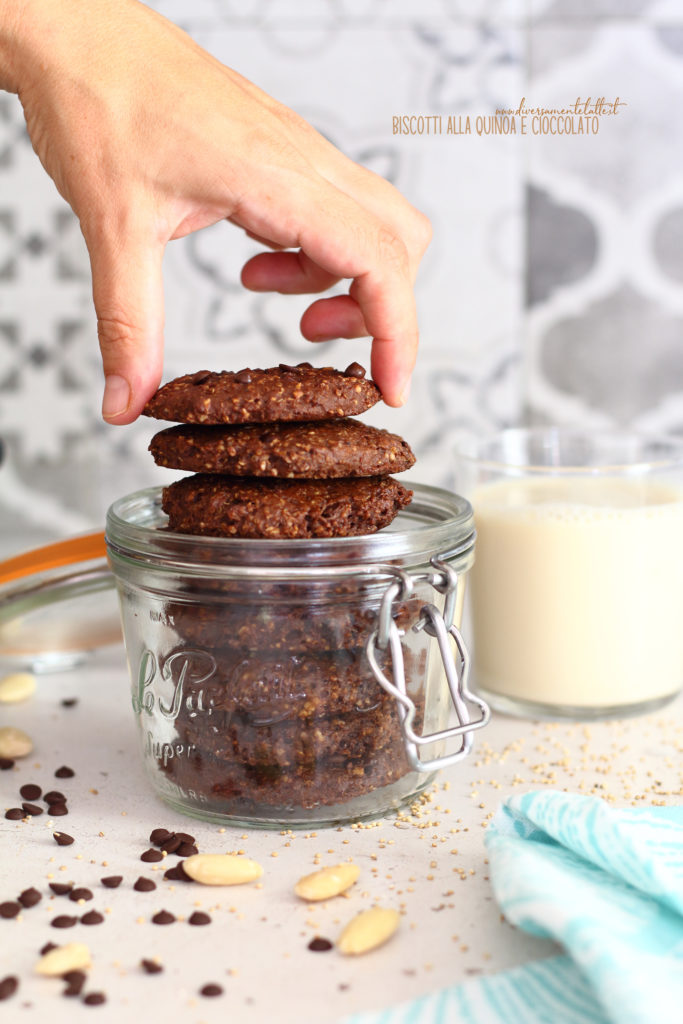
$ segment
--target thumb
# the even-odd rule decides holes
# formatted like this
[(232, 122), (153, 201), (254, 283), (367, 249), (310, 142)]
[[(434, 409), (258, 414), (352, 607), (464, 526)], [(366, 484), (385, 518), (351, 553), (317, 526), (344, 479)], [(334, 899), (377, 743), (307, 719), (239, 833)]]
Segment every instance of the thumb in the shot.
[(96, 246), (89, 246), (93, 287), (93, 297), (98, 323), (97, 327), (105, 380), (102, 415), (107, 422), (124, 425), (135, 420), (151, 395), (157, 388), (161, 378), (163, 358), (163, 283), (162, 272), (163, 246), (149, 234), (143, 237), (123, 237), (109, 243), (99, 240)]

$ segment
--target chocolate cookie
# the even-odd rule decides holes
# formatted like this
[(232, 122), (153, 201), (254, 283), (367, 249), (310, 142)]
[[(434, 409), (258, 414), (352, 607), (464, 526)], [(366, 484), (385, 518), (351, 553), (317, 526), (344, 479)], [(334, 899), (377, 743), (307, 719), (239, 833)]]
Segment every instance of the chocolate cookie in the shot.
[(196, 535), (253, 538), (309, 538), (354, 536), (374, 533), (390, 523), (399, 511), (411, 501), (412, 493), (391, 477), (348, 478), (332, 480), (292, 480), (241, 478), (198, 473), (175, 482), (163, 490), (162, 507), (169, 517), (169, 530)]
[(381, 393), (373, 381), (364, 379), (365, 370), (357, 364), (352, 364), (343, 372), (330, 367), (314, 369), (308, 362), (295, 366), (282, 365), (273, 368), (215, 372), (201, 371), (176, 378), (160, 388), (143, 409), (144, 414), (158, 419), (195, 424), (229, 424), (321, 420), (357, 415), (375, 405), (381, 399)]
[[(345, 803), (350, 800), (368, 794), (381, 787), (397, 783), (411, 772), (403, 747), (391, 744), (371, 759), (350, 759), (336, 765), (323, 761), (303, 764), (291, 769), (284, 769), (277, 765), (249, 766), (236, 759), (215, 758), (208, 749), (194, 749), (188, 755), (169, 760), (162, 770), (177, 784), (202, 795), (202, 806), (209, 810), (258, 819), (260, 807), (278, 808), (278, 816), (285, 822), (289, 816), (297, 817), (297, 811)], [(414, 788), (414, 775), (397, 787), (396, 805)]]
[(153, 436), (149, 449), (158, 465), (188, 471), (242, 476), (315, 479), (326, 478), (382, 476), (407, 470), (414, 464), (415, 458), (408, 444), (399, 436), (348, 418), (317, 422), (256, 424), (221, 427), (184, 425), (168, 428)]

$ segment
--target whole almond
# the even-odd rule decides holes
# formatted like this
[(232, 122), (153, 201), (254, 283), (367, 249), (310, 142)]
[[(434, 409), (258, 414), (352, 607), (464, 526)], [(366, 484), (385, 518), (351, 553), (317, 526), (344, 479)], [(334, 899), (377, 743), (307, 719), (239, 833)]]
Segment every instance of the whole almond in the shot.
[(37, 964), (35, 969), (37, 973), (46, 976), (53, 976), (60, 977), (69, 971), (91, 967), (91, 960), (89, 948), (81, 943), (74, 942), (53, 948), (43, 955)]
[(36, 687), (36, 679), (31, 673), (25, 672), (18, 672), (7, 675), (0, 680), (0, 703), (14, 703), (23, 701), (28, 699), (34, 694)]
[(357, 955), (365, 953), (383, 944), (394, 934), (398, 927), (400, 919), (399, 913), (392, 909), (386, 909), (375, 907), (360, 913), (348, 923), (342, 932), (337, 944), (340, 952), (345, 955)]
[(16, 758), (26, 756), (32, 752), (33, 748), (33, 742), (27, 734), (18, 728), (8, 726), (0, 728), (0, 757), (9, 758)]
[(183, 871), (194, 880), (205, 885), (236, 885), (250, 882), (260, 877), (263, 873), (263, 867), (255, 861), (243, 856), (235, 854), (195, 854), (183, 859)]
[(310, 901), (317, 901), (331, 898), (344, 892), (359, 878), (360, 868), (354, 863), (347, 862), (342, 864), (326, 867), (303, 877), (295, 884), (295, 893), (303, 899)]

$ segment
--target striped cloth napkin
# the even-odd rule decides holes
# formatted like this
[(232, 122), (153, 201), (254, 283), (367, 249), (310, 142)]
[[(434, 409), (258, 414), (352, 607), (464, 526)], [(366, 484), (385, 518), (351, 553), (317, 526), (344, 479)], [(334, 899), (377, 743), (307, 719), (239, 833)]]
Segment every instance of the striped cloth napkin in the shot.
[(596, 798), (546, 791), (511, 797), (498, 811), (486, 832), (493, 891), (508, 921), (532, 934), (553, 939), (564, 946), (567, 955), (545, 959), (488, 977), (478, 978), (391, 1009), (347, 1017), (343, 1024), (681, 1024), (683, 1020), (683, 806), (615, 810)]

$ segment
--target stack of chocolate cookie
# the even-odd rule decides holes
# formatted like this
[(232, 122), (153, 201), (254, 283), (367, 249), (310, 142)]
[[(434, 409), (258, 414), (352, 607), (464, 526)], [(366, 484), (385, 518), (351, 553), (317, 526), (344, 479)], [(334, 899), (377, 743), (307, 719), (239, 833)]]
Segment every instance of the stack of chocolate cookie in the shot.
[(409, 446), (398, 436), (349, 418), (372, 407), (380, 398), (379, 390), (356, 362), (343, 371), (302, 365), (218, 373), (202, 372), (180, 377), (162, 387), (145, 407), (145, 414), (182, 423), (157, 433), (149, 447), (157, 464), (194, 473), (164, 489), (162, 504), (172, 531), (192, 534), (252, 538), (291, 538), (338, 537), (372, 533), (387, 525), (410, 500), (412, 493), (389, 475), (410, 468), (415, 460)]
[[(169, 631), (158, 654), (163, 673), (182, 696), (173, 725), (185, 754), (159, 766), (169, 779), (187, 791), (200, 794), (210, 810), (255, 819), (262, 807), (283, 821), (305, 820), (312, 808), (341, 804), (399, 781), (409, 772), (395, 703), (373, 677), (363, 648), (376, 622), (387, 580), (335, 578), (298, 581), (284, 571), (281, 577), (266, 577), (252, 589), (239, 577), (180, 581), (178, 595), (165, 601), (162, 618)], [(341, 371), (300, 366), (187, 375), (165, 385), (148, 403), (146, 414), (183, 423), (157, 433), (150, 446), (157, 464), (194, 473), (164, 488), (163, 503), (172, 531), (198, 535), (256, 538), (320, 538), (373, 533), (389, 523), (412, 495), (388, 474), (405, 470), (415, 462), (409, 447), (400, 437), (348, 418), (375, 405), (381, 394), (356, 363)], [(418, 614), (412, 602), (395, 613), (400, 626), (406, 627)], [(412, 687), (412, 661), (406, 651), (407, 682)]]

